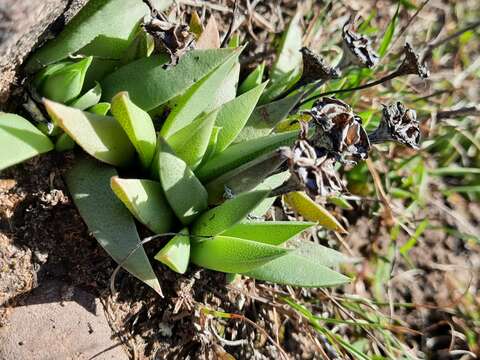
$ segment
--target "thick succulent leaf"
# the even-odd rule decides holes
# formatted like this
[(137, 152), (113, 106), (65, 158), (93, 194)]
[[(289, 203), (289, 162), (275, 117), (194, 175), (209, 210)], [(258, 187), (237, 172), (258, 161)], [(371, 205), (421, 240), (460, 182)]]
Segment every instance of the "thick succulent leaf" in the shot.
[(268, 135), (272, 132), (276, 125), (288, 116), (291, 111), (302, 97), (302, 93), (298, 93), (279, 100), (266, 104), (257, 107), (253, 112), (240, 133), (234, 142), (241, 142)]
[(241, 66), (237, 57), (233, 66), (216, 93), (215, 100), (211, 106), (211, 108), (217, 108), (230, 101), (236, 98)]
[(121, 64), (127, 64), (133, 61), (146, 57), (150, 56), (154, 51), (155, 43), (153, 37), (149, 34), (142, 28), (137, 32), (137, 33), (132, 41), (126, 50), (121, 59)]
[(238, 51), (231, 57), (205, 78), (194, 85), (183, 94), (175, 100), (171, 111), (162, 127), (160, 134), (167, 139), (173, 134), (177, 132), (189, 124), (203, 112), (208, 112), (214, 109), (217, 95), (220, 95), (221, 87), (237, 59)]
[[(271, 176), (255, 188), (255, 190), (272, 190), (276, 188), (282, 184), (287, 180), (291, 173), (288, 170)], [(260, 217), (264, 216), (267, 211), (271, 208), (277, 197), (267, 197), (252, 211), (250, 215), (254, 217)]]
[(114, 166), (127, 166), (132, 162), (135, 154), (134, 149), (126, 134), (116, 120), (111, 117), (97, 115), (92, 113), (86, 112), (73, 108), (45, 99), (44, 104), (49, 114), (57, 125), (61, 127), (70, 137), (88, 153), (99, 160)]
[(202, 114), (194, 121), (177, 132), (167, 139), (167, 141), (177, 155), (179, 157), (184, 160), (191, 169), (195, 169), (200, 163), (209, 145), (215, 121), (217, 117), (218, 111), (215, 110), (208, 114)]
[(293, 209), (304, 218), (309, 221), (315, 221), (320, 225), (330, 230), (342, 232), (346, 233), (347, 232), (334, 216), (329, 213), (326, 209), (311, 199), (308, 195), (303, 192), (291, 192), (291, 193), (284, 195), (285, 202)]
[(175, 67), (164, 70), (163, 66), (169, 60), (166, 55), (152, 56), (135, 61), (122, 67), (107, 77), (101, 82), (104, 93), (104, 98), (107, 102), (116, 94), (121, 91), (127, 91), (133, 102), (146, 111), (152, 110), (181, 94), (198, 82), (238, 51), (234, 49), (214, 49), (210, 50), (193, 50), (184, 55)]
[[(202, 162), (206, 162), (207, 161), (215, 154), (216, 150), (217, 143), (219, 135), (222, 130), (222, 128), (221, 127), (213, 126), (212, 132), (207, 149), (203, 157)], [(218, 113), (217, 116), (218, 118)]]
[(340, 252), (335, 250), (318, 244), (310, 241), (301, 241), (295, 251), (299, 255), (303, 256), (317, 263), (327, 267), (333, 267), (348, 261), (348, 258)]
[(35, 156), (52, 150), (54, 146), (47, 136), (46, 136), (26, 119), (20, 116), (13, 114), (0, 112), (0, 142), (1, 146), (0, 155), (0, 170), (24, 161)]
[(111, 103), (101, 102), (87, 109), (87, 111), (95, 114), (105, 116), (109, 111), (111, 107)]
[(298, 136), (298, 131), (293, 131), (271, 135), (232, 145), (217, 155), (213, 157), (200, 167), (197, 171), (197, 175), (202, 182), (206, 182), (218, 177), (223, 174), (263, 155), (271, 152), (283, 146), (292, 146)]
[[(63, 59), (90, 44), (89, 52), (95, 55), (91, 50), (100, 49), (103, 53), (107, 53), (109, 58), (119, 58), (128, 46), (129, 42), (141, 19), (149, 13), (149, 9), (143, 1), (133, 0), (90, 0), (68, 24), (65, 28), (57, 37), (46, 44), (31, 57), (27, 64), (27, 71), (34, 72), (39, 68)], [(153, 0), (153, 4), (161, 11), (171, 4), (171, 0)], [(102, 44), (95, 44), (97, 42)]]
[(302, 287), (327, 287), (340, 285), (349, 282), (349, 278), (325, 266), (320, 263), (309, 258), (301, 255), (296, 250), (271, 261), (257, 268), (247, 272), (243, 272), (244, 275), (257, 279), (279, 284), (283, 284)]
[(186, 271), (189, 263), (190, 255), (190, 238), (188, 228), (183, 228), (181, 232), (174, 237), (156, 254), (155, 259), (161, 262), (177, 273), (184, 274)]
[(207, 202), (208, 194), (203, 186), (184, 161), (177, 156), (163, 138), (159, 137), (159, 152), (158, 161), (159, 177), (166, 196), (169, 203), (175, 213), (182, 223), (186, 225), (193, 221), (195, 218), (207, 208)]
[(246, 78), (241, 84), (238, 89), (238, 94), (242, 94), (253, 89), (262, 83), (265, 67), (265, 62), (263, 62), (257, 66)]
[(140, 240), (135, 225), (134, 221), (126, 207), (118, 200), (110, 188), (110, 178), (117, 175), (114, 168), (100, 163), (91, 158), (85, 157), (77, 160), (72, 169), (67, 173), (66, 181), (74, 202), (78, 209), (90, 232), (115, 261), (123, 266), (126, 270), (161, 294), (161, 288), (143, 248), (140, 244)]
[(61, 133), (63, 134), (59, 135), (55, 142), (55, 150), (58, 152), (63, 152), (68, 151), (74, 149), (75, 145), (76, 145), (74, 140), (67, 134), (65, 133)]
[(223, 236), (216, 236), (211, 239), (192, 243), (191, 256), (191, 261), (197, 265), (209, 269), (229, 273), (242, 273), (250, 271), (260, 266), (286, 254), (291, 250), (258, 242), (236, 238)]
[(48, 66), (44, 68), (40, 71), (36, 73), (32, 80), (32, 84), (35, 88), (39, 89), (46, 79), (51, 75), (61, 69), (69, 65), (73, 64), (73, 62), (71, 61), (63, 61)]
[(151, 180), (141, 179), (123, 179), (115, 176), (111, 178), (111, 187), (116, 196), (121, 200), (139, 222), (143, 223), (146, 226), (154, 233), (159, 234), (170, 231), (175, 221), (175, 216), (167, 201), (160, 183)]
[(93, 87), (97, 82), (101, 83), (104, 78), (108, 75), (112, 73), (120, 64), (120, 60), (112, 59), (107, 59), (96, 57), (94, 57), (92, 62), (86, 74), (84, 83), (83, 90), (84, 91)]
[(268, 189), (267, 191), (255, 191), (244, 193), (226, 201), (220, 205), (209, 210), (203, 213), (192, 225), (191, 231), (194, 236), (215, 236), (225, 231), (238, 223), (250, 213), (269, 193)]
[(45, 97), (51, 100), (64, 103), (68, 102), (76, 98), (81, 93), (85, 79), (85, 76), (89, 67), (92, 62), (92, 57), (88, 57), (80, 61), (63, 67), (47, 77), (43, 82), (38, 91)]
[(208, 21), (204, 29), (201, 33), (196, 43), (195, 49), (213, 49), (220, 48), (221, 43), (220, 38), (219, 30), (214, 16), (211, 16)]
[(85, 110), (96, 105), (100, 100), (102, 91), (99, 83), (97, 83), (93, 88), (87, 91), (87, 92), (71, 102), (69, 105), (70, 106), (81, 110)]
[(156, 144), (156, 132), (150, 115), (131, 101), (127, 92), (121, 92), (112, 98), (111, 108), (111, 112), (122, 127), (139, 155), (140, 161), (144, 169), (148, 169), (152, 161), (155, 154)]
[(271, 221), (255, 221), (253, 222), (247, 222), (238, 224), (223, 232), (222, 235), (232, 237), (255, 241), (272, 245), (279, 245), (298, 235), (303, 231), (315, 225), (317, 223), (311, 222)]
[(302, 14), (299, 10), (292, 19), (282, 36), (280, 42), (277, 52), (277, 59), (271, 68), (270, 75), (271, 82), (261, 99), (261, 103), (266, 103), (274, 99), (294, 84), (299, 77), (301, 70), (302, 56), (300, 50), (302, 46), (302, 41), (303, 31), (300, 23), (302, 18)]
[(211, 181), (205, 186), (209, 195), (209, 204), (215, 204), (220, 202), (223, 200), (226, 189), (236, 195), (253, 189), (260, 184), (270, 175), (281, 166), (280, 165), (285, 162), (286, 158), (282, 155), (282, 151), (278, 150), (259, 157), (228, 172)]
[(220, 152), (227, 148), (237, 137), (244, 127), (251, 115), (267, 83), (265, 82), (240, 96), (226, 103), (221, 107), (216, 121), (216, 125), (222, 128), (217, 141), (217, 152)]

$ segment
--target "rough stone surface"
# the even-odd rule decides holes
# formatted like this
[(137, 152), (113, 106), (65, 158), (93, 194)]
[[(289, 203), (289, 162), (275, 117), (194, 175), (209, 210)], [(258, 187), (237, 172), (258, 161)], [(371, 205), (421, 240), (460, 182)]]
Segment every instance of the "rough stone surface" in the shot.
[(27, 297), (24, 302), (11, 309), (8, 324), (0, 328), (0, 360), (19, 360), (23, 359), (36, 360), (84, 359), (107, 360), (113, 359), (118, 360), (129, 359), (117, 339), (111, 339), (111, 330), (104, 315), (104, 312), (99, 301), (89, 294), (81, 290), (67, 286), (57, 280), (44, 283)]

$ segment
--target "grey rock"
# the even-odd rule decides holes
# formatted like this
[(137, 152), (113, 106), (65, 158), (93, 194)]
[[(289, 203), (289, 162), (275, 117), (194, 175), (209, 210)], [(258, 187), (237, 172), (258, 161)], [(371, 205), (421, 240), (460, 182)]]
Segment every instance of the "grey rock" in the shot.
[(59, 281), (49, 281), (41, 284), (41, 286), (28, 295), (22, 304), (10, 309), (7, 326), (0, 327), (0, 360), (63, 360), (67, 359), (84, 360), (90, 359), (101, 360), (127, 360), (128, 358), (119, 339), (112, 339), (112, 333), (99, 300), (92, 295), (76, 288), (69, 287)]

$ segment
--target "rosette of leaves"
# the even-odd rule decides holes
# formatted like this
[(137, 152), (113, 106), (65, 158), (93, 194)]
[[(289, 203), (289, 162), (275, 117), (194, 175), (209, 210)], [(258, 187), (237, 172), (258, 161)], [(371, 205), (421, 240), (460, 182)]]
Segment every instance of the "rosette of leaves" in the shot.
[[(263, 221), (261, 217), (273, 202), (270, 191), (282, 184), (289, 175), (285, 171), (285, 148), (293, 145), (298, 137), (298, 130), (275, 133), (274, 128), (293, 108), (300, 98), (296, 94), (271, 102), (267, 98), (280, 93), (280, 87), (267, 90), (263, 77), (263, 67), (247, 78), (238, 92), (239, 59), (242, 47), (189, 49), (172, 63), (171, 53), (155, 48), (156, 41), (141, 23), (150, 12), (143, 1), (91, 0), (56, 39), (49, 42), (32, 56), (27, 65), (35, 95), (43, 99), (37, 107), (44, 107), (50, 119), (40, 116), (31, 122), (15, 114), (0, 113), (0, 170), (51, 150), (76, 150), (75, 163), (66, 176), (66, 182), (74, 202), (92, 234), (117, 263), (161, 294), (160, 285), (141, 243), (137, 226), (144, 226), (164, 240), (155, 258), (176, 272), (184, 273), (190, 263), (224, 273), (238, 273), (261, 280), (307, 287), (333, 286), (346, 282), (348, 278), (331, 269), (343, 260), (341, 253), (310, 242), (291, 240), (318, 222), (332, 229), (342, 228), (317, 207), (310, 211), (312, 222)], [(283, 55), (275, 67), (278, 79), (281, 69), (294, 68)], [(289, 202), (305, 208), (313, 204), (292, 193)], [(208, 44), (216, 41), (200, 41), (202, 37), (213, 36), (206, 29), (197, 35), (199, 43)], [(168, 1), (153, 1), (159, 10), (168, 5)], [(172, 31), (180, 27), (161, 26), (155, 31)], [(288, 47), (288, 39), (295, 36), (287, 32), (282, 47)]]

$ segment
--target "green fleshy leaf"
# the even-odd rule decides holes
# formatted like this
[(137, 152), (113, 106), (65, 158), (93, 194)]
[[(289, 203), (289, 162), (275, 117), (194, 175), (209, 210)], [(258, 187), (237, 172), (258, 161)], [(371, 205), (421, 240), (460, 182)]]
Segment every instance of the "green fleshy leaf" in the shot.
[[(28, 72), (34, 72), (39, 68), (66, 58), (70, 55), (76, 53), (83, 48), (87, 47), (84, 52), (79, 53), (101, 56), (106, 54), (108, 58), (120, 58), (129, 44), (130, 40), (140, 21), (144, 16), (149, 14), (149, 10), (144, 2), (136, 0), (90, 0), (68, 24), (62, 32), (54, 39), (50, 41), (35, 53), (26, 64)], [(152, 0), (158, 10), (165, 10), (170, 4), (171, 0)], [(102, 53), (96, 54), (95, 49)]]
[(0, 170), (22, 162), (28, 159), (38, 155), (52, 150), (54, 146), (47, 136), (46, 136), (26, 119), (20, 116), (13, 114), (0, 112), (0, 142), (1, 146), (0, 157)]
[(332, 267), (348, 261), (348, 258), (340, 252), (335, 250), (318, 244), (310, 241), (301, 241), (295, 251), (299, 255), (303, 256), (324, 266), (328, 267)]
[(214, 124), (218, 113), (218, 109), (208, 114), (202, 114), (194, 121), (177, 132), (167, 139), (167, 141), (177, 155), (179, 157), (186, 162), (186, 163), (191, 169), (195, 169), (200, 163), (208, 147), (212, 133)]
[(121, 64), (127, 64), (133, 61), (146, 57), (150, 56), (153, 52), (155, 46), (153, 37), (149, 34), (142, 28), (137, 32), (135, 37), (126, 50), (121, 60)]
[(159, 152), (158, 161), (159, 177), (167, 199), (174, 212), (183, 224), (188, 224), (194, 220), (197, 216), (207, 208), (207, 202), (208, 194), (203, 186), (183, 160), (178, 157), (165, 141), (160, 135), (158, 139), (159, 145)]
[(91, 64), (86, 73), (84, 82), (83, 91), (92, 88), (97, 82), (101, 83), (104, 78), (108, 75), (112, 73), (120, 64), (120, 60), (111, 59), (107, 59), (96, 57), (94, 57)]
[(223, 84), (232, 68), (233, 64), (237, 59), (239, 51), (235, 53), (204, 79), (195, 84), (182, 95), (175, 100), (171, 111), (162, 127), (160, 134), (167, 139), (174, 134), (189, 124), (203, 112), (208, 112), (214, 109), (217, 97), (223, 96), (220, 92)]
[(303, 222), (295, 221), (297, 222), (285, 221), (254, 221), (237, 224), (226, 231), (221, 235), (255, 241), (272, 245), (279, 245), (298, 235), (303, 231), (317, 224), (313, 222)]
[(65, 61), (50, 65), (44, 68), (36, 74), (35, 75), (32, 81), (32, 85), (36, 88), (39, 89), (47, 78), (54, 73), (63, 68), (74, 63), (70, 61)]
[(211, 108), (217, 108), (230, 101), (236, 98), (237, 90), (239, 79), (241, 67), (237, 57), (233, 66), (230, 70), (220, 87), (217, 91), (214, 102), (211, 106)]
[(74, 202), (78, 209), (90, 232), (117, 263), (122, 264), (123, 268), (148, 285), (161, 295), (161, 288), (144, 250), (141, 245), (134, 221), (129, 212), (125, 207), (115, 196), (110, 187), (110, 178), (117, 175), (114, 168), (100, 163), (90, 158), (78, 158), (72, 169), (67, 173), (66, 181)]
[(278, 124), (289, 115), (290, 111), (294, 108), (302, 96), (302, 93), (298, 93), (291, 96), (288, 96), (282, 99), (266, 104), (257, 107), (253, 112), (240, 133), (234, 142), (242, 142), (264, 136), (269, 135)]
[(263, 155), (271, 152), (283, 146), (292, 146), (298, 136), (298, 131), (292, 131), (283, 133), (271, 135), (232, 145), (217, 155), (212, 158), (200, 167), (196, 172), (199, 179), (203, 182), (208, 182), (246, 163)]
[(148, 169), (155, 155), (156, 143), (156, 134), (154, 126), (149, 114), (140, 108), (134, 103), (131, 101), (127, 92), (120, 92), (112, 98), (111, 108), (111, 112), (122, 127), (139, 155), (140, 161), (144, 169)]
[(263, 78), (265, 67), (265, 62), (263, 62), (257, 66), (246, 78), (241, 84), (238, 89), (238, 93), (239, 95), (251, 90), (261, 84), (263, 80)]
[(102, 89), (99, 83), (97, 83), (96, 86), (91, 89), (81, 96), (70, 103), (69, 106), (82, 110), (85, 110), (94, 106), (100, 101)]
[(65, 103), (75, 99), (82, 91), (86, 73), (92, 61), (92, 57), (88, 57), (78, 62), (65, 66), (56, 71), (45, 79), (39, 89), (39, 92), (45, 97), (53, 101)]
[(112, 177), (111, 182), (111, 187), (116, 196), (121, 200), (139, 222), (143, 223), (146, 226), (154, 233), (159, 234), (170, 231), (175, 221), (175, 217), (165, 197), (160, 183), (154, 181), (143, 179), (124, 179), (116, 177)]
[(273, 260), (255, 269), (242, 273), (245, 275), (255, 279), (267, 281), (272, 283), (289, 285), (303, 287), (328, 287), (340, 285), (349, 282), (349, 278), (325, 266), (320, 263), (302, 255), (298, 251), (294, 251), (283, 256)]
[(190, 238), (188, 228), (183, 228), (179, 234), (174, 237), (156, 254), (155, 259), (161, 262), (177, 273), (184, 274), (186, 271), (189, 263), (190, 255)]
[[(281, 173), (276, 174), (271, 176), (255, 188), (255, 190), (272, 190), (276, 188), (282, 184), (287, 180), (290, 175), (290, 171), (287, 170)], [(264, 216), (267, 211), (271, 208), (277, 197), (267, 197), (252, 211), (250, 215), (254, 217), (260, 217)]]
[(244, 193), (226, 201), (224, 203), (205, 212), (192, 224), (191, 233), (197, 236), (215, 236), (225, 231), (241, 221), (269, 194), (269, 191), (251, 191), (253, 192)]
[(75, 146), (76, 145), (74, 140), (67, 134), (66, 133), (62, 133), (56, 140), (55, 145), (55, 150), (58, 152), (63, 152), (71, 150), (73, 150)]
[(215, 204), (220, 202), (223, 200), (226, 189), (237, 195), (246, 191), (250, 191), (260, 184), (280, 166), (286, 159), (283, 155), (281, 150), (260, 156), (260, 157), (238, 167), (222, 175), (210, 182), (205, 186), (209, 195), (209, 204)]
[(288, 249), (252, 241), (230, 237), (222, 236), (216, 236), (211, 239), (192, 243), (191, 256), (191, 261), (197, 265), (209, 269), (229, 273), (242, 273), (250, 271), (288, 253)]
[(244, 127), (251, 115), (267, 83), (266, 82), (251, 90), (229, 102), (225, 103), (220, 109), (216, 122), (216, 126), (222, 127), (222, 131), (218, 138), (217, 145), (217, 152), (220, 152), (227, 148), (237, 137)]
[[(202, 162), (206, 162), (207, 161), (212, 157), (213, 157), (216, 151), (217, 147), (218, 138), (222, 129), (221, 127), (213, 126), (212, 132), (207, 149), (203, 157)], [(217, 113), (217, 117), (218, 119), (218, 115)]]
[(103, 98), (108, 101), (116, 94), (121, 91), (127, 91), (133, 102), (146, 111), (152, 110), (183, 93), (193, 85), (197, 83), (238, 51), (233, 49), (213, 49), (211, 50), (194, 50), (189, 52), (182, 57), (177, 65), (169, 69), (164, 69), (163, 65), (167, 63), (169, 59), (166, 55), (156, 56), (140, 59), (120, 68), (102, 81), (102, 86), (104, 93)]
[(101, 102), (87, 109), (87, 111), (95, 114), (105, 116), (109, 111), (111, 107), (110, 103)]
[(90, 113), (73, 108), (45, 99), (44, 104), (49, 114), (57, 125), (61, 127), (70, 137), (88, 153), (99, 160), (111, 165), (118, 166), (127, 166), (132, 162), (135, 154), (134, 148), (122, 128), (114, 118)]

